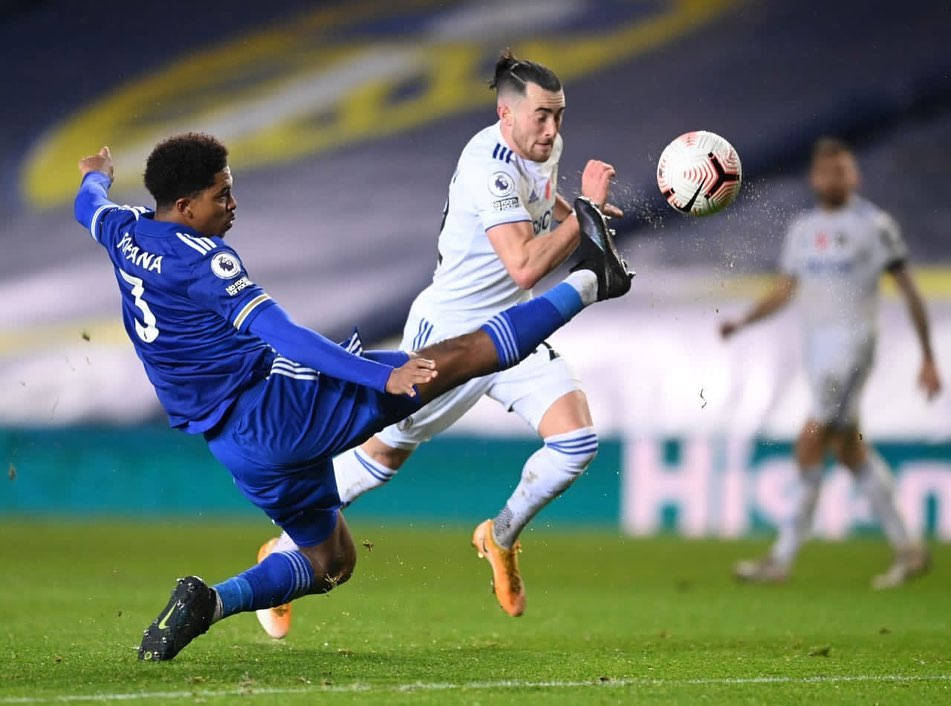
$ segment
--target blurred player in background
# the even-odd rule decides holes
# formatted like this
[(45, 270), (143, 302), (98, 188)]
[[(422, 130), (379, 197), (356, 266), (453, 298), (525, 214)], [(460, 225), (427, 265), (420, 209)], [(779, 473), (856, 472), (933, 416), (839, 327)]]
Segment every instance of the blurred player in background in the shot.
[(119, 206), (107, 199), (114, 169), (108, 147), (78, 162), (83, 179), (75, 203), (75, 217), (109, 256), (119, 288), (124, 326), (173, 427), (204, 436), (214, 456), (229, 470), (242, 493), (283, 529), (290, 546), (270, 553), (255, 566), (212, 587), (193, 575), (179, 580), (168, 604), (145, 631), (138, 653), (142, 660), (168, 660), (216, 621), (244, 611), (268, 609), (303, 595), (327, 592), (350, 577), (357, 559), (352, 539), (342, 517), (331, 458), (367, 440), (374, 433), (418, 411), (422, 405), (470, 379), (510, 368), (532, 355), (541, 342), (590, 303), (628, 292), (631, 277), (616, 250), (601, 212), (583, 197), (573, 204), (580, 224), (579, 263), (565, 280), (538, 298), (518, 302), (451, 338), (420, 348), (420, 352), (363, 351), (355, 334), (347, 349), (294, 322), (258, 284), (252, 282), (236, 252), (222, 240), (235, 220), (236, 206), (226, 148), (211, 136), (191, 133), (161, 141), (148, 158), (144, 179), (157, 208)]
[(907, 249), (896, 223), (889, 215), (855, 193), (861, 179), (853, 152), (838, 139), (822, 138), (814, 146), (809, 180), (819, 205), (796, 219), (790, 227), (782, 251), (779, 275), (772, 290), (741, 319), (720, 324), (723, 337), (730, 337), (743, 327), (778, 312), (799, 289), (804, 329), (804, 350), (813, 403), (811, 414), (797, 439), (796, 456), (800, 471), (793, 513), (782, 526), (769, 556), (759, 561), (742, 561), (734, 567), (737, 578), (757, 582), (785, 581), (798, 550), (811, 531), (827, 451), (832, 450), (840, 462), (852, 472), (859, 488), (864, 492), (896, 555), (891, 568), (871, 581), (875, 588), (891, 588), (926, 570), (929, 559), (926, 550), (912, 539), (895, 505), (892, 475), (883, 460), (863, 439), (858, 422), (859, 399), (873, 362), (876, 337), (879, 281), (882, 271), (890, 273), (906, 301), (923, 353), (917, 381), (930, 401), (939, 393), (941, 386), (932, 351), (926, 310), (906, 264)]
[[(405, 326), (400, 349), (409, 350), (462, 333), (506, 308), (529, 299), (532, 287), (557, 267), (579, 246), (579, 225), (569, 203), (557, 193), (558, 165), (562, 150), (561, 125), (566, 103), (560, 80), (550, 69), (505, 52), (499, 58), (491, 85), (497, 92), (498, 121), (476, 134), (464, 148), (451, 181), (438, 242), (438, 264), (431, 283), (414, 301)], [(495, 518), (477, 525), (472, 539), (478, 553), (491, 563), (495, 593), (502, 608), (513, 617), (523, 614), (526, 592), (518, 571), (519, 533), (541, 508), (568, 488), (596, 456), (598, 441), (584, 393), (568, 364), (544, 341), (525, 361), (507, 371), (475, 379), (442, 396), (397, 425), (390, 426), (360, 446), (334, 458), (338, 490), (344, 504), (389, 481), (418, 446), (452, 425), (486, 395), (520, 416), (545, 442), (525, 463), (520, 483)], [(614, 169), (604, 162), (590, 160), (583, 171), (581, 192), (610, 215), (622, 215), (615, 207), (605, 205)], [(289, 629), (287, 605), (259, 618), (270, 635), (279, 636)], [(277, 543), (262, 546), (261, 557)]]

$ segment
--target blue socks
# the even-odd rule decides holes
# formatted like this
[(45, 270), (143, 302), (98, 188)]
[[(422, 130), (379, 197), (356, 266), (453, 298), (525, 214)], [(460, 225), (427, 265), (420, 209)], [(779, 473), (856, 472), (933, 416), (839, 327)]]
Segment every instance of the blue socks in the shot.
[(567, 282), (563, 282), (539, 297), (549, 301), (560, 313), (566, 322), (572, 318), (583, 309), (585, 305), (579, 292), (576, 288)]
[(253, 591), (247, 580), (240, 576), (235, 576), (213, 587), (218, 596), (219, 605), (214, 616), (215, 621), (236, 613), (250, 610), (253, 600)]
[(489, 335), (497, 351), (500, 370), (512, 367), (529, 355), (549, 336), (585, 307), (582, 298), (577, 289), (570, 284), (563, 282), (541, 296), (510, 308), (489, 319), (481, 328)]
[(217, 593), (220, 601), (220, 614), (216, 611), (215, 620), (240, 612), (272, 607), (286, 603), (311, 591), (315, 581), (315, 575), (309, 560), (299, 551), (283, 551), (270, 554), (263, 561), (240, 574), (213, 587)]

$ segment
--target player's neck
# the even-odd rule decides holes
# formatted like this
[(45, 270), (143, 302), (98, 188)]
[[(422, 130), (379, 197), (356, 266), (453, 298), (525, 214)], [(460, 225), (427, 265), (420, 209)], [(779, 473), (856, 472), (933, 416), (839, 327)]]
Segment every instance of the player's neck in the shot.
[(171, 223), (185, 227), (203, 236), (207, 235), (194, 228), (181, 214), (173, 209), (166, 209), (162, 210), (156, 210), (154, 214), (153, 220), (157, 222)]
[(512, 137), (511, 130), (507, 130), (504, 124), (500, 122), (499, 127), (503, 141), (508, 148), (517, 156), (527, 160), (530, 159), (524, 154), (523, 154)]
[(848, 207), (854, 201), (854, 195), (851, 194), (841, 201), (830, 201), (820, 200), (819, 205), (822, 210), (833, 212), (842, 210)]

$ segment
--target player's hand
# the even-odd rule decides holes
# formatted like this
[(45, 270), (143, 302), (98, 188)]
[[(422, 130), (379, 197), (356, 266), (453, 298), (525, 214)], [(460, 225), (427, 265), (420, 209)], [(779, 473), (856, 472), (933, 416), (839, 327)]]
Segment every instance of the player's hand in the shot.
[(428, 383), (436, 377), (437, 373), (435, 361), (418, 357), (412, 357), (407, 363), (393, 370), (386, 384), (385, 389), (387, 393), (397, 395), (406, 395), (413, 398), (416, 394), (415, 385)]
[(741, 328), (741, 324), (736, 321), (728, 321), (721, 322), (719, 328), (720, 334), (722, 338), (727, 339), (733, 335)]
[(924, 390), (926, 397), (929, 401), (935, 398), (941, 390), (941, 382), (934, 362), (930, 360), (925, 360), (922, 365), (918, 377), (918, 384)]
[(603, 214), (611, 218), (620, 218), (624, 216), (624, 212), (618, 207), (614, 205), (606, 202), (601, 210)]
[(582, 175), (581, 184), (581, 193), (599, 208), (604, 208), (610, 188), (611, 183), (616, 173), (614, 167), (604, 162), (597, 160), (588, 160)]
[(88, 156), (80, 160), (78, 164), (82, 177), (91, 172), (96, 171), (104, 174), (112, 180), (114, 173), (114, 168), (109, 147), (104, 145), (97, 154)]

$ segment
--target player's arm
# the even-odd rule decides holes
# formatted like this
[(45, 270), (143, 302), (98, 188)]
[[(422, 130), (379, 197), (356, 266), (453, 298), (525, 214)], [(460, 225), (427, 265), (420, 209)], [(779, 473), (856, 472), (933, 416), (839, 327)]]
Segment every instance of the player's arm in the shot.
[[(540, 280), (562, 263), (578, 247), (580, 229), (572, 208), (557, 194), (553, 216), (562, 223), (545, 236), (535, 238), (531, 221), (525, 220), (491, 226), (486, 232), (489, 241), (515, 283), (522, 289), (530, 289)], [(582, 176), (582, 193), (600, 207), (605, 203), (615, 171), (611, 165), (595, 160), (589, 160)]]
[(100, 215), (108, 208), (116, 208), (115, 204), (108, 199), (108, 191), (113, 179), (114, 169), (109, 148), (105, 145), (97, 154), (85, 157), (79, 161), (78, 167), (82, 177), (82, 181), (74, 203), (74, 214), (77, 221), (91, 232), (94, 238), (98, 239), (96, 232), (97, 221)]
[(934, 358), (931, 342), (929, 320), (924, 302), (905, 262), (898, 262), (887, 268), (904, 298), (918, 338), (922, 354), (922, 362), (918, 378), (918, 382), (925, 392), (928, 399), (932, 399), (940, 392), (941, 384)]
[(720, 333), (725, 338), (729, 337), (742, 328), (774, 314), (788, 304), (795, 292), (799, 281), (789, 274), (782, 273), (777, 276), (770, 289), (744, 316), (736, 320), (723, 321), (720, 326)]
[(572, 205), (563, 197), (557, 192), (555, 198), (555, 203), (553, 211), (553, 216), (556, 221), (561, 222), (565, 221), (572, 215), (573, 211)]
[(531, 221), (522, 221), (494, 226), (486, 232), (488, 238), (507, 271), (519, 288), (529, 290), (540, 280), (566, 259), (578, 247), (580, 230), (576, 217), (572, 214), (556, 228), (547, 235), (535, 238)]
[(427, 383), (436, 376), (435, 363), (431, 360), (415, 357), (398, 369), (350, 353), (340, 346), (314, 331), (293, 322), (283, 309), (275, 303), (261, 310), (249, 325), (249, 330), (288, 358), (329, 376), (392, 394), (415, 395), (414, 385)]

